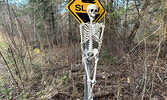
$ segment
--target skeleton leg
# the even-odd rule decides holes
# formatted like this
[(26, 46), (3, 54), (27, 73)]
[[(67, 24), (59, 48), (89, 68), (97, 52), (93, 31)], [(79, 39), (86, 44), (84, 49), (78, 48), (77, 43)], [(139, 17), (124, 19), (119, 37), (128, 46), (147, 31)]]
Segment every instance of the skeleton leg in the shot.
[[(92, 58), (95, 58), (95, 64), (94, 68), (93, 79), (91, 79), (88, 73), (87, 74), (87, 81), (88, 83), (87, 84), (89, 88), (90, 86), (89, 91), (89, 98), (88, 96), (89, 99), (87, 100), (93, 100), (93, 90), (94, 86), (96, 83), (96, 74), (97, 68), (97, 64), (99, 60), (98, 56), (98, 52), (95, 57)], [(87, 70), (87, 69), (86, 67), (85, 70)], [(87, 72), (89, 71), (85, 71)]]
[(99, 58), (97, 57), (95, 57), (95, 65), (94, 69), (93, 80), (91, 80), (91, 84), (87, 84), (91, 86), (90, 91), (89, 99), (87, 100), (93, 100), (93, 90), (94, 86), (96, 83), (96, 76), (97, 64), (99, 60)]
[(87, 82), (90, 83), (91, 83), (90, 75), (89, 74), (87, 66), (88, 68), (87, 63), (88, 58), (87, 60), (84, 56), (83, 61), (84, 64), (87, 77)]
[(99, 60), (99, 58), (95, 57), (95, 65), (93, 78), (92, 83), (95, 84), (96, 82), (96, 74), (97, 68), (97, 64)]
[(93, 100), (93, 89), (95, 84), (91, 83), (93, 84), (90, 84), (91, 88), (90, 87), (90, 92), (89, 99), (87, 100)]

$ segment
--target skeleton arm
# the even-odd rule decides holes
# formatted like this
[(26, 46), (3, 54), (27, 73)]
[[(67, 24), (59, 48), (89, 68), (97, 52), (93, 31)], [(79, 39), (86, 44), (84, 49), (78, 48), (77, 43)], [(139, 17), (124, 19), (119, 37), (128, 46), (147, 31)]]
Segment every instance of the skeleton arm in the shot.
[(84, 42), (83, 37), (83, 29), (84, 23), (83, 23), (81, 24), (80, 25), (80, 30), (81, 42), (80, 41), (81, 46), (82, 58), (82, 63), (84, 63), (84, 45), (83, 40)]
[(80, 45), (81, 43), (81, 52), (83, 52), (83, 35), (82, 28), (84, 24), (82, 24), (84, 23), (80, 24), (80, 31), (81, 41)]
[(102, 32), (99, 40), (100, 40), (98, 43), (98, 49), (100, 53), (100, 49), (102, 44), (103, 36), (105, 26), (102, 22), (101, 25), (102, 31), (100, 32)]

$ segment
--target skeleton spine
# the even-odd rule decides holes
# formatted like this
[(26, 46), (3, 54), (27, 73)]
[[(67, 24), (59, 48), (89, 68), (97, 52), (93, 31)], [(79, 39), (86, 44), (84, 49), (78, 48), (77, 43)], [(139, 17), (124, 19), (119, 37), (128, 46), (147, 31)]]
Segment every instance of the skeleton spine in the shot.
[(92, 28), (92, 22), (90, 25), (90, 34), (88, 46), (88, 51), (89, 53), (92, 52), (93, 44), (92, 33), (93, 35), (92, 31), (93, 33)]

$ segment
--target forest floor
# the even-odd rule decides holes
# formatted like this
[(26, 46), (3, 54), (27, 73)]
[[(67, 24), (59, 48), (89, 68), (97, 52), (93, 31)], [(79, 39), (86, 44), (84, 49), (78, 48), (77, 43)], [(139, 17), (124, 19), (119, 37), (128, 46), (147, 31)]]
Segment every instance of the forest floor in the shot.
[[(97, 71), (97, 82), (94, 89), (94, 99), (97, 100), (141, 100), (141, 96), (143, 91), (144, 86), (144, 82), (143, 75), (139, 75), (138, 69), (136, 69), (135, 74), (137, 74), (133, 76), (131, 70), (131, 68), (122, 62), (122, 64), (117, 65), (113, 65), (109, 66), (99, 65)], [(152, 100), (167, 100), (167, 90), (166, 92), (167, 86), (167, 62), (161, 61), (161, 66), (157, 66), (156, 69), (153, 89), (152, 91), (151, 88), (152, 84), (152, 80), (150, 79), (147, 80), (146, 89), (146, 94), (149, 94), (153, 91), (152, 98)], [(72, 78), (74, 87), (76, 88), (78, 92), (77, 93), (81, 95), (79, 96), (78, 94), (77, 98), (73, 97), (74, 93), (71, 89), (72, 87), (69, 88), (69, 98), (73, 100), (74, 99), (83, 100), (84, 92), (83, 94), (84, 88), (84, 71), (83, 66), (81, 66), (77, 69), (73, 69), (72, 72)], [(64, 98), (63, 100), (68, 97), (64, 97), (61, 93), (54, 96), (56, 100)], [(145, 95), (144, 98), (144, 100), (149, 100), (149, 95)], [(148, 67), (149, 72), (150, 72), (152, 68), (151, 64), (150, 66)], [(152, 77), (148, 76), (148, 78), (151, 78)], [(136, 77), (136, 79), (133, 78)], [(60, 97), (60, 98), (57, 97), (61, 96)], [(139, 98), (137, 99), (134, 98)]]
[[(146, 54), (145, 49), (141, 48), (140, 49), (134, 51), (136, 52), (125, 57), (119, 59), (114, 63), (112, 62), (111, 64), (107, 65), (100, 61), (97, 70), (97, 74), (96, 76), (97, 82), (94, 88), (94, 99), (97, 100), (141, 100), (142, 97), (143, 99), (144, 100), (167, 100), (167, 59), (163, 58), (159, 58), (157, 63), (155, 66), (156, 56), (157, 52), (153, 52), (151, 55), (149, 51)], [(70, 71), (68, 74), (70, 75), (70, 81), (66, 86), (66, 92), (63, 92), (64, 87), (63, 89), (59, 91), (63, 91), (58, 93), (51, 99), (60, 100), (67, 100), (67, 98), (71, 100), (83, 100), (84, 94), (84, 66), (81, 64), (77, 64), (75, 65), (71, 65), (63, 69), (61, 69), (58, 72)], [(154, 46), (150, 45), (148, 50), (152, 51), (156, 46)], [(147, 59), (146, 60), (146, 55), (150, 55)], [(104, 59), (102, 56), (100, 59)]]
[[(167, 59), (163, 58), (159, 58), (157, 64), (155, 65), (156, 56), (157, 52), (150, 53), (156, 46), (150, 45), (146, 53), (143, 47), (137, 49), (133, 53), (121, 58), (115, 60), (106, 64), (105, 62), (106, 58), (101, 56), (100, 59), (97, 70), (96, 80), (96, 84), (93, 90), (94, 100), (141, 100), (142, 96), (144, 100), (158, 100), (167, 100)], [(31, 84), (33, 89), (35, 90), (36, 94), (41, 94), (41, 97), (37, 96), (32, 97), (31, 99), (36, 98), (47, 98), (46, 94), (51, 95), (51, 100), (84, 100), (84, 67), (81, 62), (73, 64), (68, 63), (66, 58), (67, 54), (63, 50), (67, 49), (57, 48), (59, 49), (51, 51), (47, 50), (48, 54), (47, 57), (50, 59), (52, 66), (45, 69), (46, 73), (50, 75), (53, 73), (54, 76), (52, 78), (46, 77), (49, 79), (55, 80), (53, 78), (58, 79), (56, 78), (60, 77), (55, 84), (53, 80), (53, 87), (49, 85), (49, 92), (46, 91), (46, 87), (44, 88), (40, 87), (42, 83), (35, 83)], [(0, 63), (0, 75), (4, 73), (4, 68)], [(1, 40), (0, 43), (2, 46), (6, 46)], [(60, 59), (56, 59), (54, 58), (60, 55)], [(57, 60), (61, 67), (57, 67)], [(146, 55), (151, 55), (149, 56), (146, 60)], [(51, 57), (56, 60), (54, 62)], [(39, 82), (45, 82), (40, 80)], [(37, 82), (37, 80), (34, 81)], [(1, 95), (1, 90), (0, 93)], [(0, 62), (1, 63), (1, 59)]]

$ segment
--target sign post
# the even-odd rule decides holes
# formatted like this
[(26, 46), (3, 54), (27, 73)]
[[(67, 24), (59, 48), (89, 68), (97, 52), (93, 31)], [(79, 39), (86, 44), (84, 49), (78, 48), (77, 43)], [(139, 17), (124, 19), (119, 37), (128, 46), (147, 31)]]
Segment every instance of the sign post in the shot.
[[(100, 0), (71, 0), (67, 5), (66, 7), (68, 10), (80, 24), (80, 28), (81, 44), (82, 57), (82, 61), (84, 65), (85, 71), (85, 94), (84, 96), (85, 100), (93, 100), (93, 90), (94, 86), (96, 83), (96, 76), (97, 64), (99, 60), (99, 54), (102, 42), (104, 30), (105, 25), (102, 24), (104, 23), (98, 23), (106, 13), (106, 11), (99, 1)], [(90, 70), (92, 66), (91, 65), (94, 60), (94, 62), (93, 71)], [(94, 45), (94, 41), (97, 45), (98, 43), (98, 47), (94, 48), (93, 43)], [(91, 80), (91, 76), (93, 77)], [(93, 72), (92, 74), (90, 73)]]

